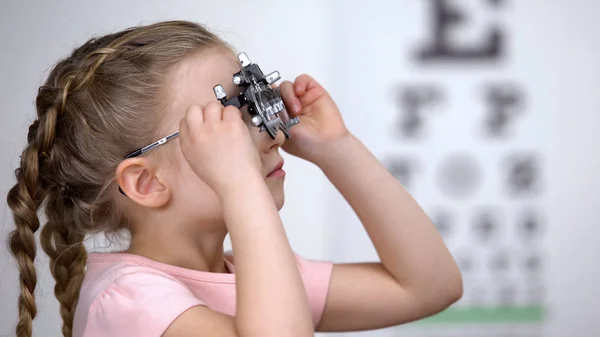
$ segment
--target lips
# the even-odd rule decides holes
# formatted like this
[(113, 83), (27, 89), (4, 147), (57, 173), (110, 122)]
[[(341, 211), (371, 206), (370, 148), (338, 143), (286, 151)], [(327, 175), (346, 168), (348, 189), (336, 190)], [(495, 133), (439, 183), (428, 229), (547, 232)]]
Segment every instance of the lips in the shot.
[(277, 171), (282, 169), (284, 164), (284, 162), (282, 159), (271, 171), (267, 176), (267, 177), (270, 176)]

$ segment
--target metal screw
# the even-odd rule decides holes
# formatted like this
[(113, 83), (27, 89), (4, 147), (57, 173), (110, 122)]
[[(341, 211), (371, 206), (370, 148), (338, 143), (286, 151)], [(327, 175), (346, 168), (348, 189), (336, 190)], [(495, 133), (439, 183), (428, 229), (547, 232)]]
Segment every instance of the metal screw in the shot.
[(254, 115), (251, 119), (251, 124), (256, 127), (260, 126), (262, 123), (262, 118), (260, 116), (256, 115)]

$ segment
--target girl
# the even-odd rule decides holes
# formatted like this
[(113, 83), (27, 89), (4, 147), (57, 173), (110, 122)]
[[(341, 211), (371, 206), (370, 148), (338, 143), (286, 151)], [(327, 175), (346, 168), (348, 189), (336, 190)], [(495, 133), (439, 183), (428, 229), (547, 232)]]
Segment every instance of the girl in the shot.
[[(22, 274), (17, 337), (31, 336), (36, 310), (34, 295), (36, 283), (34, 233), (41, 227), (37, 211), (43, 203), (47, 220), (41, 230), (41, 246), (50, 257), (50, 268), (56, 281), (55, 294), (60, 303), (64, 336), (312, 336), (315, 331), (354, 331), (392, 326), (438, 313), (460, 298), (463, 288), (459, 270), (428, 217), (380, 162), (346, 128), (334, 101), (314, 79), (305, 75), (279, 86), (291, 116), (300, 116), (302, 122), (291, 129), (292, 138), (285, 143), (281, 131), (275, 140), (249, 124), (249, 114), (232, 107), (225, 108), (214, 98), (213, 85), (228, 82), (227, 93), (237, 90), (230, 77), (240, 69), (231, 47), (201, 26), (189, 22), (175, 21), (134, 28), (88, 41), (55, 66), (36, 97), (37, 118), (29, 128), (28, 141), (16, 173), (17, 183), (9, 192), (8, 203), (13, 212), (16, 229), (10, 236), (10, 246)], [(283, 184), (285, 174), (279, 148), (318, 165), (354, 209), (379, 253), (381, 263), (339, 264), (302, 259), (291, 251), (278, 212), (284, 203)], [(83, 242), (85, 234), (122, 230), (131, 232), (131, 244), (126, 252), (86, 254)], [(143, 155), (126, 158), (127, 154), (179, 130), (181, 135)], [(223, 253), (223, 240), (230, 233), (233, 255)]]

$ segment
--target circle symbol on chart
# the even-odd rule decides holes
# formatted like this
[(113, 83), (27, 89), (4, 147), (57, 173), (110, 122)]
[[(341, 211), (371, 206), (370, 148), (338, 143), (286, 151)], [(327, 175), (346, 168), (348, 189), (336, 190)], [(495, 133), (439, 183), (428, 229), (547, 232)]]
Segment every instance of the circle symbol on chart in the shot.
[(482, 175), (481, 169), (474, 157), (464, 154), (455, 154), (444, 159), (440, 164), (438, 171), (438, 184), (441, 191), (450, 198), (463, 198), (468, 197), (474, 194), (481, 183)]
[(517, 229), (519, 234), (523, 239), (529, 240), (537, 238), (541, 235), (543, 225), (543, 221), (541, 215), (533, 209), (527, 209), (520, 212), (517, 217)]
[(533, 255), (535, 256), (530, 256), (526, 258), (525, 264), (527, 269), (528, 270), (532, 272), (536, 272), (540, 270), (541, 268), (541, 258), (538, 256)]
[(499, 229), (501, 222), (501, 218), (500, 218), (502, 214), (500, 210), (487, 209), (483, 209), (474, 215), (472, 226), (475, 236), (484, 241), (488, 241), (495, 237), (499, 233)]

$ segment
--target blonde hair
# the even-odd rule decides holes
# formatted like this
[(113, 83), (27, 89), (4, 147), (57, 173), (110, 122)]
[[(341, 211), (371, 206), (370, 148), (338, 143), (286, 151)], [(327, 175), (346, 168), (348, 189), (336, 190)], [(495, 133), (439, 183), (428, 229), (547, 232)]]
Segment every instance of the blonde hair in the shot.
[(12, 211), (16, 228), (9, 236), (10, 250), (16, 259), (20, 273), (21, 293), (18, 300), (19, 316), (16, 332), (18, 337), (32, 336), (32, 322), (37, 313), (34, 292), (37, 281), (34, 261), (37, 251), (34, 233), (40, 228), (39, 209), (43, 204), (47, 220), (41, 231), (41, 246), (50, 258), (50, 269), (56, 281), (54, 292), (60, 303), (60, 310), (63, 321), (62, 332), (64, 336), (72, 336), (73, 317), (83, 279), (87, 255), (83, 242), (85, 234), (103, 231), (114, 231), (123, 227), (123, 217), (110, 193), (105, 192), (114, 186), (114, 174), (116, 167), (128, 152), (152, 142), (160, 120), (159, 112), (166, 106), (161, 99), (161, 89), (166, 73), (183, 59), (206, 48), (229, 46), (201, 25), (184, 21), (170, 21), (132, 28), (89, 40), (53, 68), (46, 82), (39, 89), (36, 100), (37, 118), (29, 128), (26, 145), (21, 156), (20, 166), (15, 172), (17, 182), (8, 193), (8, 204)]

